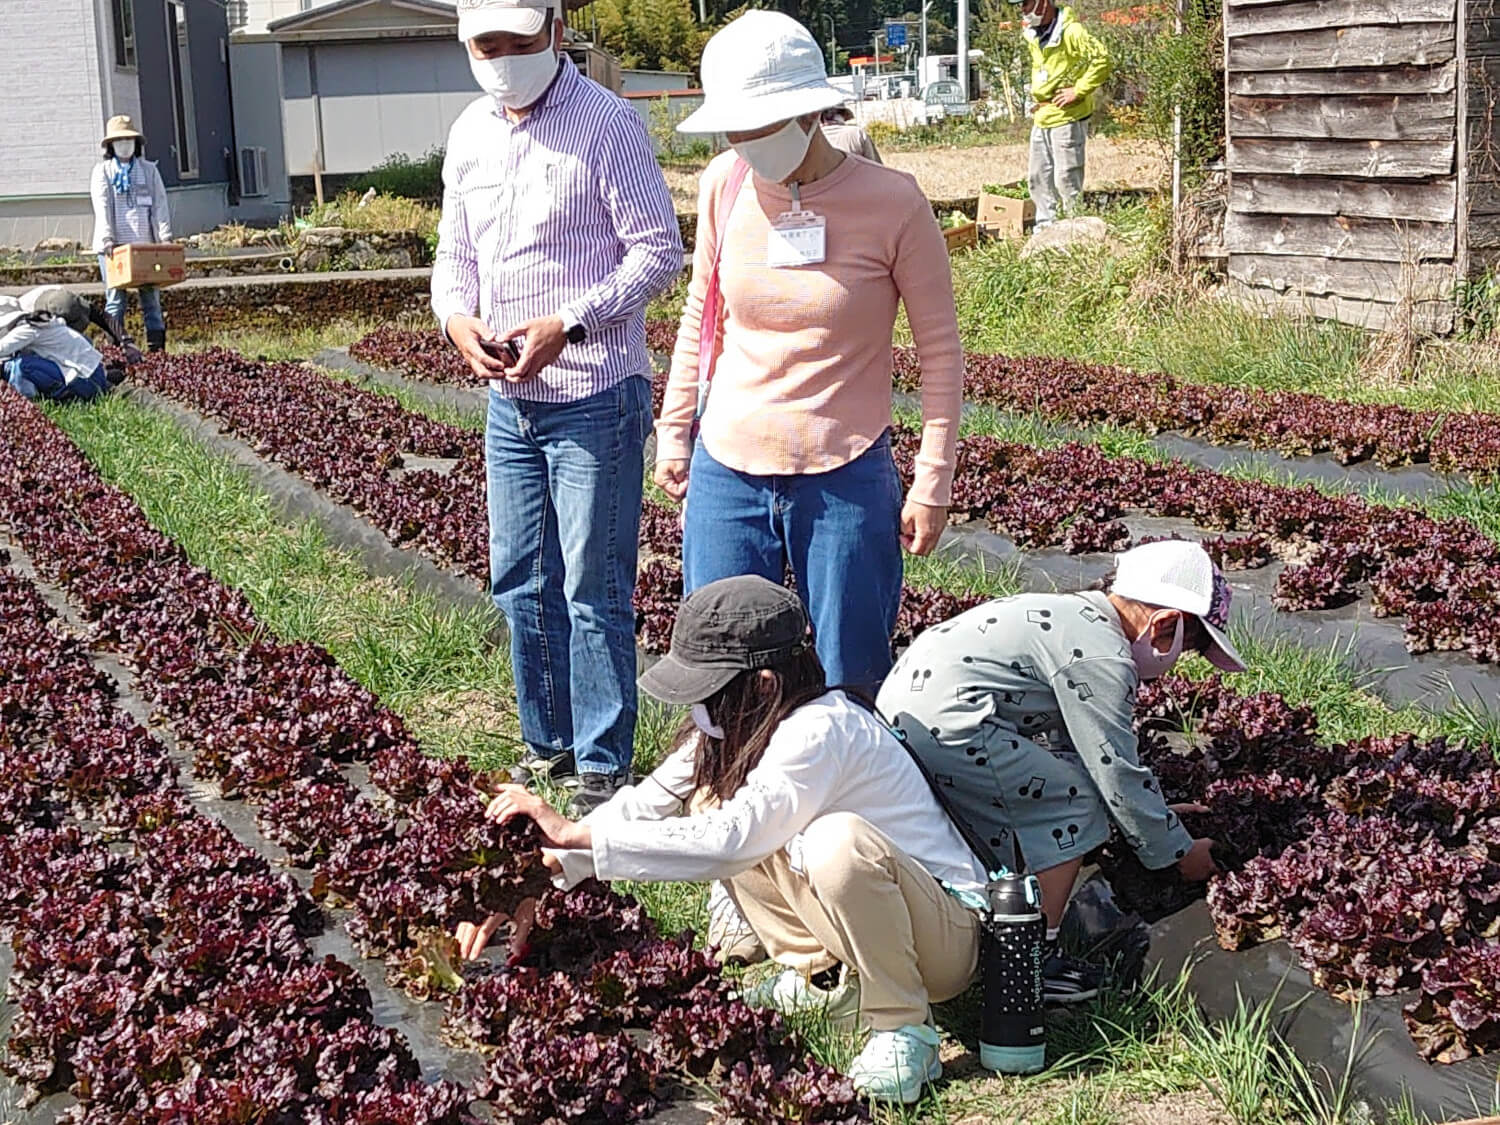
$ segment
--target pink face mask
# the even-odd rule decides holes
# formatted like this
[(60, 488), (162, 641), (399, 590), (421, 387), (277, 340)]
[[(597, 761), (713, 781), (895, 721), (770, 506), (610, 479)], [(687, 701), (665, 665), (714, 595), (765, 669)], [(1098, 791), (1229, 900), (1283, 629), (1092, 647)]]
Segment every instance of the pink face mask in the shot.
[(1154, 680), (1167, 673), (1175, 664), (1182, 654), (1184, 641), (1184, 625), (1180, 612), (1176, 617), (1176, 626), (1171, 644), (1165, 652), (1160, 652), (1153, 646), (1151, 638), (1153, 624), (1164, 611), (1160, 611), (1152, 616), (1141, 633), (1131, 644), (1132, 657), (1142, 681)]

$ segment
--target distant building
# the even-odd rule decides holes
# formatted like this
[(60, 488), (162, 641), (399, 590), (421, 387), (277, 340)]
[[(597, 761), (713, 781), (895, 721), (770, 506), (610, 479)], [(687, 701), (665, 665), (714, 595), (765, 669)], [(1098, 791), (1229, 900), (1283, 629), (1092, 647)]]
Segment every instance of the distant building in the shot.
[(171, 198), (174, 230), (189, 234), (238, 217), (252, 218), (264, 209), (259, 198), (241, 198), (230, 93), (229, 30), (223, 0), (75, 0), (61, 13), (59, 0), (3, 0), (0, 4), (0, 35), (9, 45), (0, 76), (0, 102), (7, 124), (0, 132), (0, 245), (30, 246), (50, 236), (88, 240), (93, 227), (89, 185), (107, 118), (119, 114), (132, 115), (148, 138), (148, 156), (158, 164)]
[[(234, 36), (236, 115), (245, 120), (242, 137), (254, 130), (256, 147), (265, 148), (270, 180), (280, 189), (286, 178), (347, 177), (365, 173), (397, 153), (416, 158), (444, 145), (452, 122), (479, 94), (458, 35), (454, 0), (302, 0), (299, 10), (257, 23), (299, 0), (247, 0), (246, 23)], [(584, 73), (616, 91), (621, 87), (618, 61), (570, 33), (569, 54)], [(279, 98), (266, 99), (265, 90), (279, 90)]]

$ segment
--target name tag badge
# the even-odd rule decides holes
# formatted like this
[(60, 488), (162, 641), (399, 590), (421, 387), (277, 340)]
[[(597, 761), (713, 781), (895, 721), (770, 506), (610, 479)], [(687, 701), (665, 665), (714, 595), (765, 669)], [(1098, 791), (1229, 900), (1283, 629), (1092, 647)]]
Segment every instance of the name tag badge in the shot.
[(149, 208), (152, 204), (151, 196), (147, 194), (139, 194), (135, 200), (135, 207)]
[(779, 214), (768, 232), (766, 261), (768, 266), (775, 268), (796, 267), (823, 263), (826, 258), (826, 218), (803, 210)]

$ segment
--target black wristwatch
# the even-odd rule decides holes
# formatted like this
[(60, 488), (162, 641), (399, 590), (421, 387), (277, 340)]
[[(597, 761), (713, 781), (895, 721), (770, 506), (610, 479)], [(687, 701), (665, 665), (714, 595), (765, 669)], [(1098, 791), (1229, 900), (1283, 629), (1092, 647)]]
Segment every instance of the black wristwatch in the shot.
[(583, 324), (579, 323), (574, 325), (566, 331), (566, 339), (568, 344), (575, 345), (583, 343), (587, 337), (587, 331)]

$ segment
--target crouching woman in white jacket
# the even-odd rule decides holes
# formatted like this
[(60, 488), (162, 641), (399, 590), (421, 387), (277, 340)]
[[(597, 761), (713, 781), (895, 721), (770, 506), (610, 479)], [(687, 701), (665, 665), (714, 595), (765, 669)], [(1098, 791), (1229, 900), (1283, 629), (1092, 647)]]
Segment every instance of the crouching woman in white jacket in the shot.
[[(905, 748), (871, 710), (826, 683), (798, 596), (761, 577), (738, 577), (707, 584), (686, 600), (675, 623), (670, 653), (640, 679), (642, 690), (668, 703), (693, 706), (693, 719), (678, 749), (650, 776), (575, 824), (520, 787), (505, 787), (488, 810), (495, 820), (530, 815), (545, 836), (557, 884), (569, 887), (586, 878), (674, 881), (721, 881), (781, 972), (745, 995), (750, 1003), (784, 1010), (823, 1007), (835, 1018), (858, 1019), (872, 1034), (849, 1072), (858, 1090), (873, 1098), (913, 1103), (942, 1070), (928, 1004), (958, 995), (974, 978), (979, 948), (979, 917), (950, 893), (981, 890), (984, 872), (938, 804)], [(465, 955), (476, 956), (494, 930), (494, 921), (459, 933)]]

